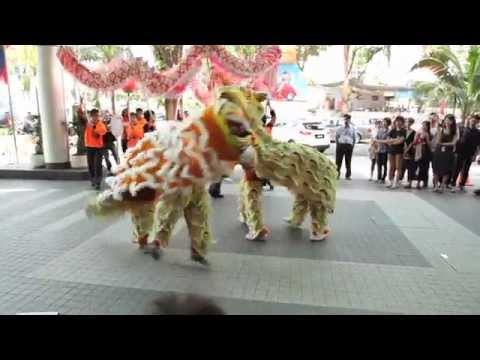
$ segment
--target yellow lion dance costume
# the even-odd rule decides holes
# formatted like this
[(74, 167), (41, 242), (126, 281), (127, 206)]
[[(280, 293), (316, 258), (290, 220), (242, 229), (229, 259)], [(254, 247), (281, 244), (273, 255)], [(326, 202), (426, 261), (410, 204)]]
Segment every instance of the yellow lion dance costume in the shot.
[[(318, 241), (326, 239), (331, 231), (327, 219), (329, 214), (335, 211), (337, 170), (335, 164), (317, 150), (304, 145), (288, 143), (273, 140), (265, 130), (259, 116), (251, 124), (253, 135), (249, 138), (250, 145), (244, 153), (244, 159), (250, 159), (242, 164), (245, 170), (245, 178), (241, 181), (240, 202), (240, 221), (246, 224), (249, 230), (246, 238), (250, 240), (264, 240), (269, 231), (264, 224), (261, 206), (262, 186), (260, 178), (267, 178), (275, 184), (287, 187), (294, 194), (295, 199), (291, 216), (284, 220), (291, 226), (300, 227), (309, 211), (312, 220), (310, 236), (311, 241)], [(256, 99), (260, 101), (262, 97), (243, 88), (232, 88), (223, 88), (223, 96), (242, 104), (237, 98)]]

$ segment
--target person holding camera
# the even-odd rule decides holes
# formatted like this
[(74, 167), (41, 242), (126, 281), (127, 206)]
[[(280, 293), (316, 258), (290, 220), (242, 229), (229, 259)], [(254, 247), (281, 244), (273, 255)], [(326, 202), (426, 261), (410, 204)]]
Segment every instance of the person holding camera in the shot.
[(96, 190), (100, 190), (102, 178), (102, 162), (104, 155), (104, 136), (107, 132), (107, 128), (102, 120), (99, 116), (99, 111), (96, 109), (92, 109), (85, 128), (84, 138), (87, 151), (87, 156), (88, 168), (92, 187), (95, 187)]

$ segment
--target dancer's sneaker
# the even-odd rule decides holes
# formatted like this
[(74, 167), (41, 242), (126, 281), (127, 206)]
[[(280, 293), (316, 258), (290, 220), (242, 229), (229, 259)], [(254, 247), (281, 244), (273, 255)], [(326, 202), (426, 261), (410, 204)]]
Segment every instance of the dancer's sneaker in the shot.
[(392, 182), (385, 182), (385, 187), (387, 188), (391, 188), (393, 184)]
[(283, 218), (282, 220), (289, 226), (293, 228), (301, 228), (301, 224), (297, 224), (293, 223), (291, 219), (289, 218)]
[(191, 260), (200, 264), (204, 266), (209, 266), (210, 264), (206, 258), (200, 255), (196, 254), (192, 254), (191, 256)]
[(314, 242), (317, 241), (322, 241), (327, 239), (331, 232), (331, 229), (328, 227), (326, 227), (323, 232), (319, 234), (312, 231), (311, 230), (310, 237), (310, 241)]
[(468, 191), (462, 186), (460, 186), (458, 190), (460, 192), (465, 193)]
[(268, 228), (264, 227), (256, 236), (253, 234), (249, 232), (246, 236), (245, 238), (250, 241), (266, 241), (266, 239), (270, 233), (270, 231)]
[(159, 260), (163, 255), (163, 251), (159, 240), (156, 240), (149, 244), (143, 248), (145, 254), (150, 254), (155, 260)]

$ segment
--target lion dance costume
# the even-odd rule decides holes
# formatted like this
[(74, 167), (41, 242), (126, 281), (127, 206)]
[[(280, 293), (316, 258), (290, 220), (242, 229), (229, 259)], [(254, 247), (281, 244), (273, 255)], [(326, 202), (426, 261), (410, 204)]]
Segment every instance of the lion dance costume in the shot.
[[(304, 145), (280, 142), (272, 139), (264, 128), (260, 118), (256, 118), (251, 125), (253, 133), (251, 145), (244, 153), (254, 152), (254, 159), (243, 165), (247, 172), (241, 184), (240, 207), (240, 220), (248, 226), (247, 240), (262, 239), (268, 234), (269, 230), (264, 226), (261, 208), (261, 196), (262, 188), (260, 178), (268, 178), (274, 183), (286, 187), (295, 197), (292, 214), (286, 220), (291, 226), (298, 227), (302, 224), (308, 212), (310, 212), (312, 222), (310, 239), (314, 241), (323, 240), (331, 233), (326, 220), (329, 214), (334, 212), (336, 197), (336, 184), (337, 172), (335, 164), (317, 150)], [(246, 89), (241, 89), (236, 92), (232, 88), (232, 92), (225, 92), (231, 96), (239, 96), (237, 92), (243, 92), (248, 99), (253, 97), (250, 91)]]
[(235, 92), (235, 97), (222, 92), (214, 106), (209, 106), (199, 118), (188, 122), (172, 122), (168, 129), (149, 134), (127, 153), (125, 158), (110, 182), (111, 188), (96, 197), (87, 207), (87, 215), (100, 217), (118, 216), (130, 211), (135, 227), (135, 232), (141, 248), (147, 245), (149, 235), (154, 228), (156, 236), (155, 247), (167, 246), (174, 225), (183, 211), (188, 226), (192, 243), (192, 259), (204, 263), (211, 236), (208, 226), (208, 203), (205, 187), (208, 182), (217, 181), (221, 176), (232, 173), (235, 163), (242, 162), (242, 154), (246, 147), (244, 138), (250, 135), (251, 124), (260, 119), (263, 113), (263, 107), (255, 98), (246, 96), (237, 89), (231, 89), (227, 92)]

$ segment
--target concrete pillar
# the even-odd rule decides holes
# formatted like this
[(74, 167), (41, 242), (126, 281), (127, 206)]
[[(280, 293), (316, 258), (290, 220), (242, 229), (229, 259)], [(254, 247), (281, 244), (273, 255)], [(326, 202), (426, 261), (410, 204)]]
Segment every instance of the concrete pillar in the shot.
[(38, 46), (38, 80), (40, 112), (42, 126), (43, 146), (45, 164), (47, 168), (54, 169), (59, 169), (70, 168), (69, 153), (68, 127), (66, 119), (65, 107), (63, 89), (61, 66), (56, 56), (56, 50), (55, 46)]

